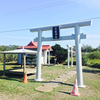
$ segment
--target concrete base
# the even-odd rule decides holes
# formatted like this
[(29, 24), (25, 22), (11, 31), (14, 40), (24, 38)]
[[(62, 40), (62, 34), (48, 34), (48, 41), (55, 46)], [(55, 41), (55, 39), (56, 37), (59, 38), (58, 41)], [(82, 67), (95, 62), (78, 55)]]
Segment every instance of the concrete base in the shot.
[(34, 79), (34, 81), (43, 81), (43, 79)]
[(87, 86), (83, 85), (78, 85), (79, 88), (85, 88)]
[[(16, 68), (18, 69), (13, 69), (5, 70), (5, 73), (9, 73), (14, 74), (12, 73), (17, 74), (23, 75), (23, 68)], [(35, 74), (36, 73), (36, 69), (34, 68), (26, 68), (26, 74)]]

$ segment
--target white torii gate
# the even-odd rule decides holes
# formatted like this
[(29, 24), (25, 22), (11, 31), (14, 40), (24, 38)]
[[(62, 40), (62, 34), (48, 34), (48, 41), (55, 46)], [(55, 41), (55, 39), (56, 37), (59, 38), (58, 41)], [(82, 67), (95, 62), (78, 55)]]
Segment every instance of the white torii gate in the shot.
[(37, 66), (36, 79), (34, 80), (38, 81), (42, 81), (41, 76), (41, 59), (42, 45), (42, 41), (53, 41), (55, 40), (51, 37), (47, 38), (42, 37), (42, 31), (52, 30), (53, 27), (59, 26), (60, 29), (70, 28), (74, 28), (75, 30), (75, 34), (73, 34), (70, 36), (60, 36), (59, 39), (56, 40), (75, 40), (76, 56), (76, 61), (77, 71), (77, 75), (78, 87), (84, 87), (83, 82), (82, 67), (81, 52), (81, 43), (80, 39), (86, 39), (86, 35), (84, 34), (80, 34), (80, 27), (87, 26), (88, 26), (92, 24), (92, 20), (90, 20), (88, 21), (79, 22), (73, 23), (65, 24), (50, 26), (35, 28), (30, 29), (31, 32), (38, 32), (38, 38), (35, 39), (35, 41), (38, 41), (38, 47), (37, 62)]

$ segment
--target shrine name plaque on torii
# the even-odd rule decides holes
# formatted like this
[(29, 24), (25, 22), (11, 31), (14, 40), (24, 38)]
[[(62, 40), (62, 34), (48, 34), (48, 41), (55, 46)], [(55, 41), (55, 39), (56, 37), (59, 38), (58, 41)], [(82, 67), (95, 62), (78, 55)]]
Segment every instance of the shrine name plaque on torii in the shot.
[[(75, 22), (75, 23), (62, 24), (58, 25), (50, 26), (35, 28), (30, 29), (31, 32), (38, 32), (38, 38), (34, 39), (35, 42), (38, 42), (37, 58), (37, 66), (36, 77), (35, 81), (42, 81), (41, 76), (41, 60), (42, 46), (42, 42), (49, 41), (54, 41), (69, 40), (75, 40), (76, 57), (76, 65), (77, 75), (78, 87), (85, 87), (83, 84), (83, 80), (82, 67), (81, 52), (81, 41), (79, 40), (84, 39), (86, 39), (86, 34), (80, 33), (80, 27), (86, 26), (90, 26), (92, 24), (92, 20), (88, 20), (90, 21)], [(60, 36), (60, 29), (66, 29), (68, 28), (74, 28), (75, 34), (73, 34), (69, 36)], [(47, 30), (52, 30), (52, 37), (42, 37), (42, 32), (45, 31), (49, 31)]]

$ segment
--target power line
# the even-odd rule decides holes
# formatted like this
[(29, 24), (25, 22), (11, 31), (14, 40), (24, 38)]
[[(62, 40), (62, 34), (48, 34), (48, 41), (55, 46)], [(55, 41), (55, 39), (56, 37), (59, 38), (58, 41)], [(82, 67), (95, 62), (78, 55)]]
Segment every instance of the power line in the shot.
[(20, 29), (12, 30), (4, 31), (0, 31), (0, 33), (5, 33), (12, 32), (23, 31), (29, 30), (31, 28), (27, 28), (25, 29)]
[(75, 0), (70, 0), (72, 1), (68, 0), (70, 1), (63, 0), (63, 1), (56, 2), (44, 5), (40, 6), (38, 6), (27, 9), (20, 10), (7, 13), (3, 15), (0, 15), (0, 17), (12, 15), (23, 13), (30, 12), (43, 9), (52, 7), (60, 5), (63, 5), (69, 3), (77, 1)]
[[(0, 33), (5, 33), (12, 32), (23, 31), (30, 30), (30, 28), (24, 28), (26, 29), (22, 29), (10, 30), (4, 31), (0, 31)], [(97, 19), (100, 19), (100, 17), (94, 17), (92, 18), (87, 19), (85, 20), (95, 19), (93, 20)]]
[[(89, 18), (92, 19), (100, 19), (100, 17), (95, 17), (93, 18)], [(88, 20), (88, 19), (87, 18), (87, 20)]]

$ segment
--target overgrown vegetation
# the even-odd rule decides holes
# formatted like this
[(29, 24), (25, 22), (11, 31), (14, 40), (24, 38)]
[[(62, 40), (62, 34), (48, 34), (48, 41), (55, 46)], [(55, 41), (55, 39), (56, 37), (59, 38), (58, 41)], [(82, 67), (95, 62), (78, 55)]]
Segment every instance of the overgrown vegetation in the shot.
[[(83, 45), (81, 51), (82, 49), (82, 65), (85, 66), (87, 65), (91, 67), (100, 68), (100, 48), (97, 48), (95, 49), (90, 46), (86, 45), (87, 46)], [(76, 61), (75, 57), (76, 59), (75, 55), (73, 59), (73, 64), (76, 65)], [(64, 63), (65, 64), (67, 65), (67, 58)], [(71, 58), (70, 60), (70, 65), (71, 63)]]
[(88, 61), (87, 55), (83, 53), (82, 56), (82, 65), (85, 66), (87, 65), (87, 61)]
[(98, 51), (91, 52), (88, 56), (89, 59), (100, 59), (100, 51), (96, 50)]
[[(82, 63), (83, 61), (83, 65), (87, 65), (91, 67), (100, 68), (100, 48), (97, 48), (95, 49), (90, 46), (86, 45), (87, 46), (83, 45), (82, 48), (82, 52), (84, 52), (82, 56), (82, 61), (83, 59)], [(87, 54), (87, 52), (88, 52), (88, 53)]]

